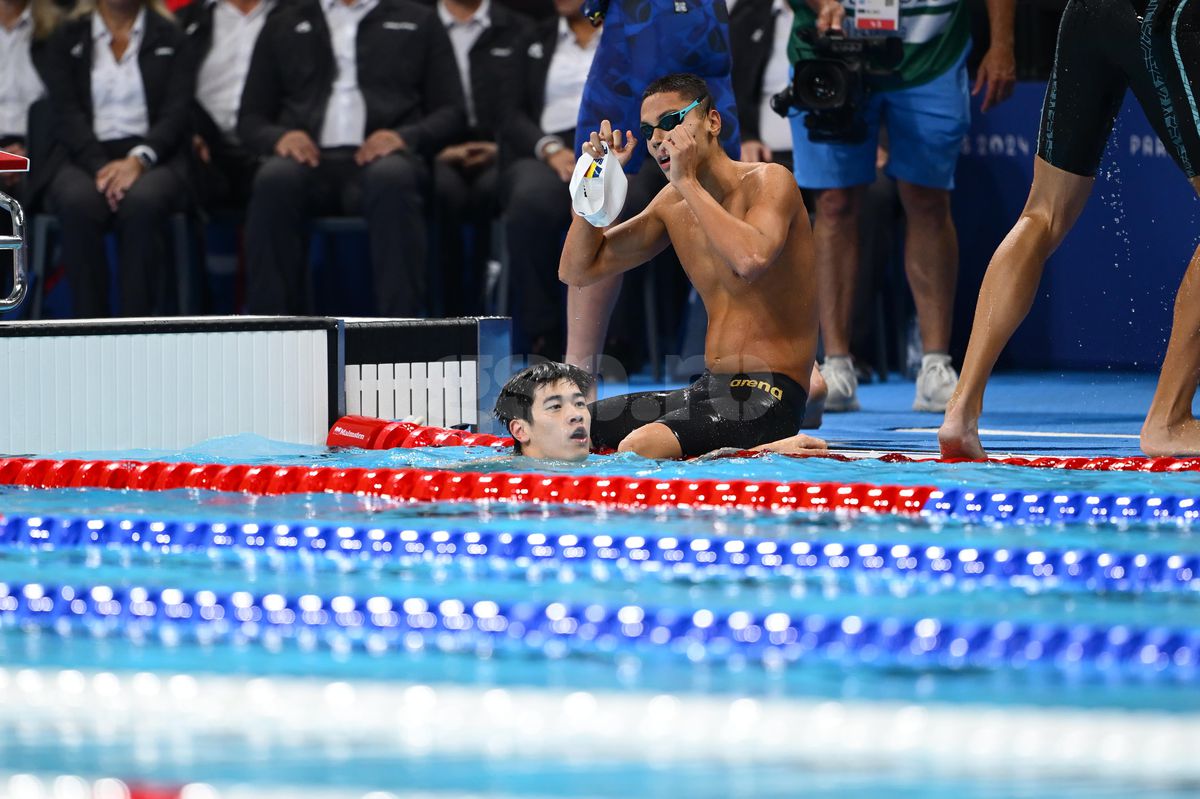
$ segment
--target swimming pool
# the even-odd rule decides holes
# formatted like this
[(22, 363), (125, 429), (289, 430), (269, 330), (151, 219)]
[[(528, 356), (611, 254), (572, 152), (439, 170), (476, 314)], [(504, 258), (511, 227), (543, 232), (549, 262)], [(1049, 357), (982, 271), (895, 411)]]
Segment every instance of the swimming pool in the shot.
[[(1189, 518), (1000, 523), (947, 514), (899, 515), (694, 508), (606, 509), (568, 504), (407, 502), (386, 497), (328, 493), (264, 496), (189, 489), (150, 491), (0, 487), (0, 559), (4, 562), (0, 620), (0, 769), (21, 792), (63, 773), (164, 785), (208, 782), (222, 795), (360, 796), (375, 790), (401, 795), (568, 796), (1186, 796), (1200, 785), (1193, 754), (1200, 742), (1200, 545)], [(775, 457), (668, 464), (621, 456), (592, 458), (583, 473), (656, 479), (860, 482), (1001, 493), (1200, 497), (1200, 473), (1101, 473), (971, 464), (892, 464)], [(546, 465), (487, 460), (480, 449), (329, 451), (239, 436), (179, 452), (103, 453), (103, 457), (176, 462), (546, 472)]]

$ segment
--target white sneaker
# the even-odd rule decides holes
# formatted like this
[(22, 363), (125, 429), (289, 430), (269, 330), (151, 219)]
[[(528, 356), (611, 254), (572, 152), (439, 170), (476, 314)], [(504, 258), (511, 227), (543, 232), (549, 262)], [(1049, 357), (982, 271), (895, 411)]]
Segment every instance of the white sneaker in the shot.
[(858, 411), (860, 406), (857, 396), (857, 376), (850, 356), (827, 356), (824, 363), (820, 367), (820, 371), (828, 386), (828, 392), (825, 402), (824, 410), (831, 413)]
[(913, 411), (944, 413), (948, 401), (956, 389), (958, 378), (958, 374), (951, 365), (951, 360), (949, 354), (933, 353), (924, 355), (916, 382), (916, 393), (913, 405)]

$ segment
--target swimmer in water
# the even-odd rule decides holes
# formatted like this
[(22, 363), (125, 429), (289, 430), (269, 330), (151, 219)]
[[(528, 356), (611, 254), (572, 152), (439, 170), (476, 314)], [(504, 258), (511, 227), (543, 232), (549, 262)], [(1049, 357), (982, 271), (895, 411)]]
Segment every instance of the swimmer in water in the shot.
[[(1131, 88), (1151, 124), (1196, 191), (1200, 193), (1200, 115), (1192, 87), (1200, 81), (1200, 6), (1185, 7), (1187, 0), (1069, 0), (1061, 22), (1054, 65), (1045, 96), (1032, 187), (1022, 215), (993, 256), (981, 288), (968, 349), (957, 388), (950, 401), (938, 436), (942, 456), (975, 459), (985, 458), (978, 429), (986, 383), (1000, 353), (1030, 309), (1047, 259), (1063, 240), (1083, 210), (1094, 182), (1094, 177), (1127, 88)], [(1141, 449), (1148, 456), (1200, 455), (1200, 425), (1191, 410), (1200, 376), (1200, 248), (1192, 258), (1176, 296), (1171, 335), (1155, 394), (1140, 434)]]
[[(644, 210), (629, 220), (600, 229), (578, 216), (569, 230), (560, 261), (560, 279), (572, 287), (585, 287), (628, 271), (673, 245), (682, 265), (709, 313), (705, 349), (706, 372), (693, 385), (673, 391), (643, 392), (604, 399), (590, 405), (592, 446), (658, 458), (694, 457), (726, 446), (744, 450), (792, 439), (803, 421), (818, 332), (812, 235), (802, 198), (790, 171), (776, 164), (734, 162), (722, 149), (719, 138), (723, 121), (705, 81), (682, 72), (652, 81), (643, 94), (640, 119), (648, 150), (670, 181)], [(638, 143), (631, 131), (613, 130), (607, 120), (585, 142), (583, 151), (594, 159), (615, 156), (622, 166), (630, 160)]]
[(528, 367), (512, 377), (501, 390), (496, 402), (494, 414), (514, 441), (514, 454), (549, 460), (584, 461), (591, 452), (590, 422), (591, 418), (586, 398), (593, 381), (591, 375), (578, 367), (562, 363), (544, 362)]
[[(585, 371), (569, 364), (544, 362), (529, 367), (514, 375), (499, 392), (494, 414), (514, 440), (514, 455), (555, 461), (578, 462), (585, 460), (591, 452), (591, 414), (586, 397), (592, 386), (592, 377)], [(798, 454), (825, 451), (825, 442), (806, 435), (796, 435), (780, 441), (772, 442), (753, 448), (758, 451)], [(504, 458), (485, 461), (508, 460)]]

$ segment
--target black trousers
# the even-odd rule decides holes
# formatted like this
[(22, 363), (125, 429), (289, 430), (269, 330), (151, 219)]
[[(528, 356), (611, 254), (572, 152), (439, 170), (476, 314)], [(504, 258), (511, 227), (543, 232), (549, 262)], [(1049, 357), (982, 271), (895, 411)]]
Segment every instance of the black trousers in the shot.
[(510, 308), (518, 331), (514, 331), (520, 346), (540, 342), (552, 351), (543, 353), (554, 358), (562, 355), (565, 316), (562, 285), (557, 276), (564, 235), (572, 220), (572, 212), (568, 186), (550, 166), (534, 158), (522, 158), (508, 165), (504, 172), (502, 203), (509, 262)]
[[(490, 250), (490, 225), (496, 213), (498, 170), (495, 164), (475, 173), (466, 173), (445, 162), (436, 161), (434, 165), (434, 188), (437, 235), (435, 268), (441, 293), (441, 309), (447, 316), (476, 315), (483, 311), (483, 272)], [(468, 226), (473, 227), (472, 249), (465, 248), (465, 233)]]
[(239, 145), (227, 141), (209, 142), (209, 162), (201, 162), (196, 158), (196, 189), (200, 203), (207, 209), (221, 209), (240, 210), (246, 207), (250, 198), (253, 181), (258, 165), (258, 161)]
[[(132, 186), (114, 212), (96, 186), (95, 177), (74, 163), (66, 162), (49, 183), (48, 206), (60, 219), (63, 263), (72, 293), (74, 313), (78, 317), (106, 317), (110, 315), (109, 274), (104, 238), (108, 230), (115, 230), (118, 240), (118, 316), (148, 316), (154, 314), (157, 301), (163, 294), (168, 269), (164, 237), (167, 220), (171, 214), (186, 207), (188, 186), (180, 163), (159, 164), (144, 173)], [(122, 140), (102, 143), (109, 158), (115, 160), (124, 157), (135, 142)]]
[(315, 169), (276, 155), (265, 162), (255, 176), (246, 224), (247, 310), (251, 313), (274, 314), (302, 314), (310, 311), (307, 249), (309, 240), (308, 219), (319, 214), (363, 215), (367, 222), (376, 312), (388, 316), (421, 316), (425, 307), (426, 230), (425, 209), (430, 170), (420, 158), (408, 153), (394, 153), (361, 167), (353, 162), (354, 147), (321, 150), (321, 162)]

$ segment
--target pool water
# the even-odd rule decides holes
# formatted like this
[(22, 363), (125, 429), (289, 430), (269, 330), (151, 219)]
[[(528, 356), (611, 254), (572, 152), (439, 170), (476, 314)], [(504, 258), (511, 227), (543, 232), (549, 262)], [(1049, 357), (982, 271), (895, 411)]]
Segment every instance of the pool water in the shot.
[[(697, 510), (600, 511), (568, 506), (426, 504), (333, 494), (260, 497), (205, 491), (37, 490), (0, 486), (0, 797), (5, 774), (78, 775), (157, 784), (209, 783), (223, 794), (294, 795), (653, 796), (1155, 797), (1197, 795), (1200, 769), (1186, 754), (1200, 744), (1200, 573), (1200, 536), (1185, 524), (978, 525), (944, 518)], [(578, 469), (593, 474), (673, 478), (856, 482), (1016, 491), (1122, 492), (1200, 496), (1200, 475), (1078, 472), (993, 465), (899, 464), (768, 457), (676, 463), (595, 456)], [(569, 468), (473, 450), (326, 451), (238, 435), (179, 452), (72, 453), (72, 457), (543, 472)], [(745, 568), (728, 559), (600, 557), (596, 537), (692, 551), (746, 541), (814, 555), (805, 568)], [(1155, 563), (1114, 578), (1110, 569), (969, 573), (966, 552), (1058, 563)], [(41, 542), (26, 532), (73, 520), (112, 537), (104, 545)], [(330, 540), (421, 542), (422, 549), (318, 549), (305, 529)], [(160, 545), (130, 536), (152, 525), (206, 533)], [(501, 541), (558, 544), (554, 556), (512, 555)], [(560, 557), (568, 537), (592, 542), (588, 557)], [(492, 541), (484, 555), (468, 556), (463, 541)], [(281, 530), (310, 545), (283, 546)], [(459, 549), (434, 549), (450, 535)]]

